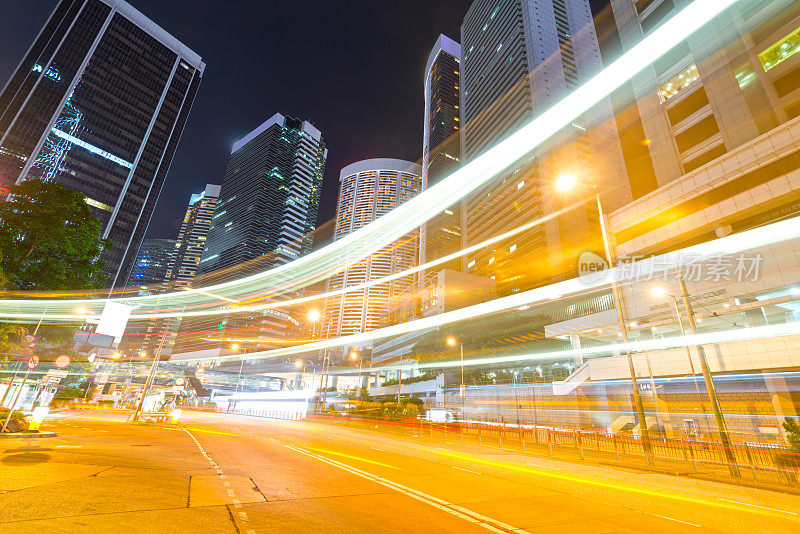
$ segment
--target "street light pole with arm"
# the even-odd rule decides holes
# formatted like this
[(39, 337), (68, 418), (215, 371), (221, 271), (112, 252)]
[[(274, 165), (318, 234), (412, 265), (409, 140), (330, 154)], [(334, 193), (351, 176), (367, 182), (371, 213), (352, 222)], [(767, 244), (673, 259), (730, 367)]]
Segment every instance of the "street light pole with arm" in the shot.
[[(637, 382), (633, 360), (630, 351), (627, 347), (628, 341), (628, 333), (625, 320), (620, 292), (618, 285), (612, 273), (611, 282), (612, 292), (617, 312), (620, 331), (623, 341), (626, 346), (625, 352), (629, 369), (633, 390), (635, 409), (639, 423), (642, 446), (648, 465), (653, 464), (652, 450), (643, 403)], [(600, 195), (595, 185), (592, 185), (597, 207), (601, 233), (607, 262), (609, 270), (613, 269), (615, 261)], [(557, 188), (562, 191), (567, 191), (576, 185), (577, 180), (573, 175), (567, 174), (561, 176), (556, 184)]]

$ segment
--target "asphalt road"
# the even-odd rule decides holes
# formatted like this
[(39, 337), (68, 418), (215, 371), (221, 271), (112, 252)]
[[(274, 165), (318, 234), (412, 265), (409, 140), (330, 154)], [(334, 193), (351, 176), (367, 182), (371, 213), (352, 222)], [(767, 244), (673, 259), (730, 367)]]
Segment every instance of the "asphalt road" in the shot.
[(547, 533), (792, 532), (800, 530), (800, 498), (791, 495), (646, 472), (584, 465), (506, 451), (458, 444), (432, 443), (420, 437), (406, 437), (321, 423), (279, 421), (218, 414), (186, 413), (181, 428), (126, 424), (121, 414), (97, 412), (65, 412), (55, 415), (43, 428), (59, 432), (59, 438), (0, 441), (0, 532), (163, 532), (167, 533), (362, 532), (524, 532)]

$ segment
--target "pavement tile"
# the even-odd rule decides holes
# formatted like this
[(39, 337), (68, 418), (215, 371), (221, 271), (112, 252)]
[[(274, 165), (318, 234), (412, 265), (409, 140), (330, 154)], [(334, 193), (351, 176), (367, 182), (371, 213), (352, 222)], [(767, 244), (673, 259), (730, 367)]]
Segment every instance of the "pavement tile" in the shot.
[(91, 476), (22, 489), (0, 495), (0, 523), (11, 521), (63, 517), (67, 516), (174, 507), (186, 507), (188, 500), (189, 477), (185, 475), (165, 475), (152, 474), (148, 477)]
[[(49, 463), (38, 463), (30, 465), (15, 465), (11, 467), (7, 464), (0, 466), (0, 493), (50, 484), (77, 478), (81, 478), (96, 474), (108, 468), (108, 466), (83, 464)], [(9, 457), (5, 457), (3, 463)]]
[(190, 508), (83, 515), (53, 519), (24, 521), (7, 524), (0, 524), (0, 531), (18, 534), (89, 534), (112, 533), (139, 534), (173, 534), (187, 532), (209, 534), (236, 534), (237, 532), (226, 507), (222, 506), (204, 508)]

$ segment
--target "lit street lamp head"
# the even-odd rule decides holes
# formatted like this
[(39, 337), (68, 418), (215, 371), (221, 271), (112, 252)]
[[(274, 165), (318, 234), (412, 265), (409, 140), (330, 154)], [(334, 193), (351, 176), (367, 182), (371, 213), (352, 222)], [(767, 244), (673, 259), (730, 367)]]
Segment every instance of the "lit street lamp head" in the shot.
[(566, 192), (572, 189), (577, 183), (577, 179), (575, 175), (571, 173), (566, 173), (559, 176), (556, 181), (556, 189), (561, 192)]
[(446, 339), (448, 345), (451, 346), (455, 346), (457, 342), (455, 338), (456, 337), (450, 336)]
[(665, 296), (666, 292), (664, 288), (660, 286), (656, 286), (651, 289), (651, 295), (657, 298), (661, 298)]
[(297, 360), (294, 362), (294, 366), (298, 369), (299, 369), (303, 366), (303, 362), (301, 360)]
[(309, 321), (315, 322), (320, 319), (320, 313), (317, 309), (313, 309), (309, 311), (307, 316)]

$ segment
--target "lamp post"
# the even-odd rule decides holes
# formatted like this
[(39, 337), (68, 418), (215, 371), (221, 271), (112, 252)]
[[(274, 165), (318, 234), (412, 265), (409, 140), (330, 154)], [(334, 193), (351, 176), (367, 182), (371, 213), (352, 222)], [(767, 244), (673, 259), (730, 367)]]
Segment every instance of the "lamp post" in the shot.
[[(240, 363), (240, 368), (238, 372), (237, 379), (234, 392), (238, 392), (240, 384), (241, 377), (243, 369), (244, 359), (242, 359)], [(238, 343), (231, 344), (231, 348), (233, 351), (237, 351), (241, 348), (240, 347)]]
[(362, 364), (362, 357), (361, 353), (354, 349), (350, 354), (350, 358), (353, 362), (357, 357), (359, 362), (358, 364), (359, 372), (358, 377), (358, 381), (359, 389), (363, 388), (361, 384)]
[[(643, 403), (636, 376), (634, 364), (630, 351), (627, 347), (628, 341), (628, 333), (623, 312), (620, 291), (612, 273), (611, 286), (617, 312), (620, 331), (623, 341), (626, 346), (625, 352), (629, 369), (633, 390), (635, 408), (639, 424), (643, 450), (648, 466), (653, 464), (652, 451)], [(600, 195), (596, 186), (592, 185), (598, 212), (601, 233), (607, 262), (610, 270), (614, 267), (615, 260), (607, 227)], [(573, 188), (577, 183), (576, 177), (571, 174), (564, 174), (556, 181), (556, 187), (559, 191), (566, 192)]]
[(453, 347), (458, 343), (460, 352), (461, 374), (460, 389), (461, 407), (461, 414), (462, 420), (464, 417), (465, 393), (464, 374), (463, 351), (463, 343), (457, 341), (455, 337), (449, 336), (446, 341), (449, 346)]
[[(681, 334), (685, 339), (686, 333), (683, 323), (682, 315), (679, 307), (677, 297), (668, 293), (660, 286), (656, 286), (651, 290), (651, 294), (655, 297), (659, 298), (665, 296), (671, 299)], [(692, 378), (697, 394), (698, 404), (705, 414), (705, 408), (696, 378), (696, 372), (691, 355), (691, 352), (688, 345), (685, 345), (686, 354), (689, 362)]]
[[(715, 386), (703, 345), (698, 343), (696, 346), (703, 376), (709, 398), (715, 417), (720, 438), (731, 475), (737, 478), (741, 476), (731, 446), (730, 436), (728, 432)], [(698, 330), (695, 316), (685, 282), (682, 277), (678, 277), (682, 300), (687, 314), (690, 327), (693, 334), (698, 334)]]

